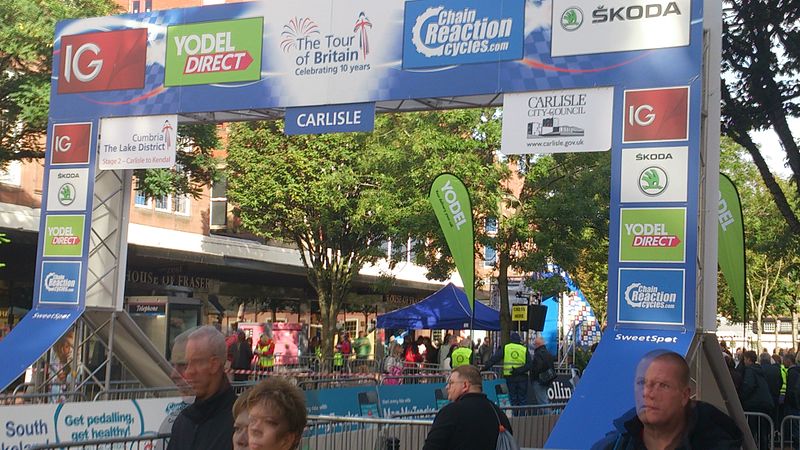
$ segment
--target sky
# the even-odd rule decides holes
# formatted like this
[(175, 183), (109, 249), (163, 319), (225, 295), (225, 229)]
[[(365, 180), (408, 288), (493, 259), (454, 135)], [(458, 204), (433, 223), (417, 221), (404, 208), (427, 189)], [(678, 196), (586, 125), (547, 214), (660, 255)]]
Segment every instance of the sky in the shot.
[[(785, 154), (778, 138), (774, 131), (770, 129), (765, 131), (751, 132), (751, 135), (755, 143), (761, 147), (763, 155), (773, 173), (782, 177), (787, 177), (791, 174), (791, 170), (784, 166)], [(795, 137), (800, 136), (800, 118), (789, 118), (789, 125)]]

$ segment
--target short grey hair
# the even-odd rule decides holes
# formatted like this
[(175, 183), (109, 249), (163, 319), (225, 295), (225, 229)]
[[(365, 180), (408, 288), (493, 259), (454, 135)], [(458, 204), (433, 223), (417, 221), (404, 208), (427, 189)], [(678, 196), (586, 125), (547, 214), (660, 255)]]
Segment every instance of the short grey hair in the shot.
[(227, 347), (224, 335), (214, 327), (209, 325), (198, 328), (189, 335), (189, 339), (194, 340), (205, 340), (209, 350), (212, 356), (215, 356), (223, 360), (227, 358)]

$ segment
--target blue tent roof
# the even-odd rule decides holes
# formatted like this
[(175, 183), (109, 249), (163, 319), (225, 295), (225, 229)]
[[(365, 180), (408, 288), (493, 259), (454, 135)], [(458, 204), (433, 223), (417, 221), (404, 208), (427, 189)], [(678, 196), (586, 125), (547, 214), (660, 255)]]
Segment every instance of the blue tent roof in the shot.
[[(468, 300), (464, 291), (449, 283), (438, 291), (417, 303), (382, 315), (377, 316), (377, 328), (414, 329), (470, 329), (471, 313)], [(474, 328), (482, 330), (500, 330), (499, 312), (477, 301), (475, 301), (475, 317)]]

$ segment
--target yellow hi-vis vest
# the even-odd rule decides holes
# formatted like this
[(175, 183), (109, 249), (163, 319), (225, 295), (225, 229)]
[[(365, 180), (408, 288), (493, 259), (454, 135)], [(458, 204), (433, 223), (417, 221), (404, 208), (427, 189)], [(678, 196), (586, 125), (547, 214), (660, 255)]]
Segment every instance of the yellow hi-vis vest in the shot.
[(786, 368), (782, 363), (780, 367), (781, 371), (782, 381), (782, 385), (780, 390), (780, 394), (783, 395), (786, 393), (787, 385), (787, 380), (788, 368)]
[(334, 354), (333, 359), (333, 363), (334, 367), (342, 367), (344, 363), (344, 360), (343, 355), (340, 350), (339, 352), (338, 349)]
[(463, 365), (467, 365), (471, 364), (471, 359), (473, 351), (471, 349), (464, 347), (459, 347), (454, 350), (451, 356), (451, 368), (455, 368)]
[(525, 364), (527, 350), (525, 346), (515, 343), (509, 343), (504, 346), (503, 369), (503, 375), (507, 376), (511, 375), (513, 369), (524, 366)]
[(270, 347), (274, 347), (274, 343), (270, 342), (266, 344), (259, 342), (256, 349), (259, 356), (259, 367), (264, 368), (270, 368), (274, 367), (274, 355), (267, 355), (266, 353)]

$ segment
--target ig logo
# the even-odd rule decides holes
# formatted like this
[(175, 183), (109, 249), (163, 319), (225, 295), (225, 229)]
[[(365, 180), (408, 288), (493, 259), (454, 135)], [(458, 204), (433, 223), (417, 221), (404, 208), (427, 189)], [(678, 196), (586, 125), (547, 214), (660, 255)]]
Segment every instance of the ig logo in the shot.
[(652, 106), (647, 104), (644, 104), (637, 107), (631, 106), (629, 107), (628, 122), (630, 125), (647, 126), (651, 125), (656, 120), (656, 115)]
[(94, 80), (98, 75), (103, 67), (103, 63), (102, 59), (93, 59), (86, 64), (86, 68), (92, 70), (87, 73), (82, 72), (79, 64), (80, 60), (84, 53), (90, 52), (96, 56), (101, 52), (99, 46), (93, 43), (86, 43), (78, 47), (73, 56), (73, 45), (67, 45), (65, 52), (65, 67), (64, 76), (67, 82), (71, 82), (73, 73), (78, 81), (85, 83)]
[(85, 164), (89, 162), (89, 155), (92, 133), (92, 123), (87, 122), (85, 123), (63, 123), (53, 125), (51, 152), (51, 163), (55, 165), (66, 164)]

